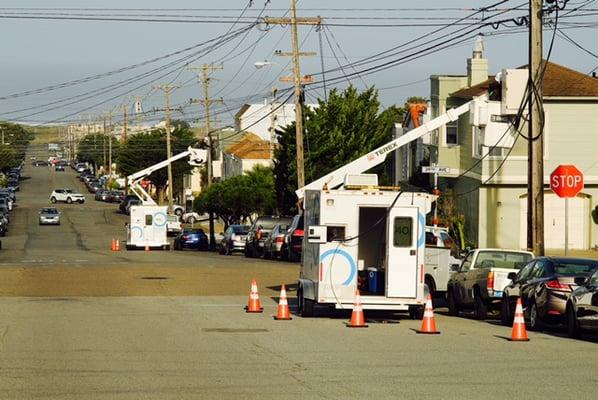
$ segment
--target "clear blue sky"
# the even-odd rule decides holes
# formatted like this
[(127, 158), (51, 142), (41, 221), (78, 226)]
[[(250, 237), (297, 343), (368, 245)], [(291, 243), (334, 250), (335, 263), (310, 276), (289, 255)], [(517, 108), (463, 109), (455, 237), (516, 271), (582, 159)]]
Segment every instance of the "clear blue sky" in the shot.
[[(126, 12), (130, 15), (157, 14), (207, 16), (212, 20), (224, 17), (222, 22), (216, 24), (12, 19), (0, 18), (0, 46), (3, 56), (0, 65), (0, 97), (109, 71), (156, 57), (214, 38), (227, 32), (248, 2), (244, 0), (199, 1), (185, 0), (160, 1), (156, 0), (89, 0), (83, 1), (3, 0), (0, 15), (32, 13), (97, 14), (126, 14), (116, 9), (140, 9)], [(411, 40), (420, 39), (409, 53), (416, 55), (421, 43), (437, 26), (412, 26), (420, 24), (441, 25), (472, 13), (471, 8), (492, 4), (497, 1), (425, 0), (418, 2), (383, 0), (366, 2), (354, 0), (299, 0), (299, 16), (321, 15), (327, 23), (344, 25), (357, 24), (395, 24), (412, 25), (377, 28), (358, 26), (328, 26), (322, 38), (325, 69), (338, 67), (337, 57), (341, 64), (357, 61)], [(225, 46), (196, 60), (195, 64), (215, 62), (224, 57), (224, 70), (213, 73), (212, 93), (222, 98), (232, 110), (221, 114), (222, 123), (229, 123), (241, 96), (255, 95), (254, 103), (282, 71), (288, 59), (271, 55), (273, 50), (289, 51), (290, 37), (287, 28), (276, 26), (266, 33), (253, 28), (244, 38), (238, 37)], [(380, 97), (384, 105), (400, 104), (411, 95), (429, 97), (428, 77), (433, 74), (463, 74), (473, 45), (471, 41), (411, 61), (382, 72), (350, 79), (359, 89), (370, 84), (380, 88), (397, 87), (380, 91)], [(52, 107), (45, 104), (91, 91), (134, 76), (177, 58), (173, 57), (144, 68), (46, 93), (0, 101), (0, 120), (25, 115), (25, 120), (39, 122), (50, 121), (92, 107), (82, 114), (98, 114), (126, 101), (126, 94), (98, 106), (94, 104), (132, 89), (136, 84), (37, 115), (26, 116)], [(525, 64), (527, 56), (527, 34), (494, 35), (491, 26), (481, 30), (488, 34), (485, 45), (492, 74), (502, 68)], [(200, 96), (200, 88), (193, 80), (193, 74), (179, 67), (163, 79), (149, 83), (129, 93), (144, 96), (144, 108), (163, 107), (163, 95), (151, 91), (153, 85), (172, 81), (183, 86), (173, 94), (173, 104), (182, 105), (192, 97)], [(598, 60), (557, 37), (551, 60), (586, 73), (598, 65)], [(598, 54), (595, 27), (565, 30), (577, 43)], [(299, 34), (303, 50), (320, 52), (318, 34), (309, 27), (301, 27)], [(281, 16), (289, 4), (289, 0), (271, 0), (261, 16)], [(321, 58), (317, 56), (302, 59), (302, 73), (321, 73)], [(243, 17), (256, 17), (264, 7), (265, 0), (255, 0)], [(584, 6), (588, 9), (598, 8), (594, 1), (571, 0), (567, 9)], [(190, 106), (177, 116), (188, 118), (201, 114), (199, 106)], [(253, 62), (266, 59), (281, 63), (256, 70)], [(521, 6), (527, 2), (510, 0), (498, 8)], [(204, 11), (198, 10), (163, 11), (155, 9), (204, 9), (217, 7), (225, 10)], [(567, 22), (592, 21), (592, 17), (568, 17)], [(36, 8), (48, 7), (54, 10), (17, 10), (10, 7)], [(314, 101), (322, 92), (309, 91), (308, 101)], [(29, 107), (42, 107), (13, 114), (6, 112)], [(348, 84), (343, 79), (330, 86), (342, 88)], [(510, 11), (503, 16), (523, 15), (524, 11)], [(328, 74), (328, 78), (342, 76), (341, 71)], [(547, 28), (544, 41), (549, 42), (551, 31)], [(84, 8), (88, 10), (56, 10), (60, 8)], [(460, 28), (455, 25), (446, 32)], [(344, 73), (352, 73), (350, 66)], [(275, 83), (281, 89), (285, 84)], [(71, 115), (67, 120), (79, 118)]]

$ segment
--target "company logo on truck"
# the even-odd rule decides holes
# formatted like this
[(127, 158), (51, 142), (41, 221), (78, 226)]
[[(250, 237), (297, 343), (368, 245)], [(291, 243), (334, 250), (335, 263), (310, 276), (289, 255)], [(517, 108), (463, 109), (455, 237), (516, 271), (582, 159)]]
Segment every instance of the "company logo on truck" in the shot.
[(397, 143), (392, 143), (388, 145), (379, 150), (374, 153), (377, 156), (381, 156), (399, 147)]
[[(334, 257), (340, 257), (344, 258), (348, 261), (349, 267), (349, 275), (347, 279), (341, 285), (347, 286), (353, 283), (355, 279), (357, 272), (357, 267), (355, 262), (353, 258), (350, 254), (343, 250), (339, 249), (331, 249), (333, 250), (328, 250), (323, 253), (320, 258), (320, 264), (323, 271), (324, 265), (324, 260), (331, 257), (334, 259)], [(324, 274), (321, 270), (321, 275), (323, 278)], [(330, 268), (333, 265), (331, 259)], [(330, 275), (333, 271), (329, 271)]]

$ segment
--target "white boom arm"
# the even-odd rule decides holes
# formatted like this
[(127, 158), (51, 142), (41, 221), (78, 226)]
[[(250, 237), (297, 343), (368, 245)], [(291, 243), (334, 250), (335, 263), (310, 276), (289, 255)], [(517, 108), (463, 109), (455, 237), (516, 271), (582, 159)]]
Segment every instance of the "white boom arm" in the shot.
[(151, 197), (143, 188), (140, 184), (141, 181), (152, 173), (178, 160), (190, 156), (189, 164), (196, 166), (201, 165), (207, 158), (207, 150), (200, 149), (196, 149), (189, 147), (187, 150), (142, 170), (128, 176), (127, 181), (129, 182), (131, 191), (140, 198), (143, 205), (157, 205)]
[(299, 199), (303, 199), (305, 190), (316, 189), (321, 189), (325, 185), (331, 189), (338, 187), (343, 183), (344, 179), (347, 174), (357, 174), (362, 173), (382, 163), (390, 152), (394, 151), (403, 146), (444, 125), (449, 122), (457, 120), (463, 114), (469, 111), (470, 105), (475, 99), (458, 107), (447, 111), (443, 114), (409, 131), (405, 134), (393, 140), (355, 160), (316, 180), (297, 190), (296, 194)]

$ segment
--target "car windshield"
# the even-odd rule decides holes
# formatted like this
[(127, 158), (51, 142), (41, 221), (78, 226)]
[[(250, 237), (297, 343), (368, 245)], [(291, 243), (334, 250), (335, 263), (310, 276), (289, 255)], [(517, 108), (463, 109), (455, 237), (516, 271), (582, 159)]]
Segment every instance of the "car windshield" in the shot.
[(59, 212), (56, 209), (52, 208), (45, 208), (40, 211), (44, 214), (56, 214)]
[(244, 235), (248, 234), (249, 228), (248, 226), (234, 226), (232, 227), (233, 233), (240, 235)]
[(492, 268), (515, 269), (519, 270), (529, 262), (532, 258), (531, 254), (526, 253), (510, 252), (497, 250), (495, 251), (480, 251), (477, 258), (475, 268)]
[(571, 276), (590, 273), (598, 269), (598, 261), (590, 260), (562, 260), (555, 263), (554, 267), (556, 275), (563, 276)]

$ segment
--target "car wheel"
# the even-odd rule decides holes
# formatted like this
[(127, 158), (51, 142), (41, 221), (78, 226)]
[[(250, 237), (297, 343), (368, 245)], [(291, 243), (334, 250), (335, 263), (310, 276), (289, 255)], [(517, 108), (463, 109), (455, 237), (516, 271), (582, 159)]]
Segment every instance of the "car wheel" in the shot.
[(307, 299), (303, 296), (303, 291), (300, 287), (297, 294), (298, 312), (300, 316), (304, 318), (308, 318), (313, 317), (314, 313), (314, 309), (315, 303), (313, 300)]
[(72, 202), (72, 200), (69, 196), (66, 200), (67, 205), (68, 204), (71, 204)]
[(578, 320), (572, 305), (567, 305), (566, 313), (567, 327), (567, 333), (570, 338), (581, 338), (581, 331)]
[(459, 311), (454, 294), (452, 290), (449, 290), (447, 294), (448, 312), (449, 316), (458, 316), (459, 312)]
[(51, 197), (50, 201), (52, 202), (50, 203), (56, 203), (56, 201), (57, 201), (55, 197)]
[(487, 317), (488, 310), (487, 306), (482, 299), (480, 293), (479, 295), (479, 291), (476, 291), (474, 299), (474, 310), (475, 318), (478, 320), (485, 320)]
[(535, 330), (533, 331), (541, 330), (543, 325), (540, 319), (537, 306), (535, 301), (534, 301), (529, 308), (528, 317), (528, 325), (530, 330)]
[(263, 258), (267, 260), (271, 259), (272, 257), (272, 253), (268, 252), (264, 249), (263, 252)]
[(78, 202), (81, 204), (85, 203), (84, 202), (84, 200), (79, 200)]
[(510, 315), (510, 308), (508, 298), (507, 296), (503, 296), (501, 302), (501, 308), (500, 317), (501, 323), (502, 325), (507, 326), (511, 325), (512, 321), (512, 317)]

